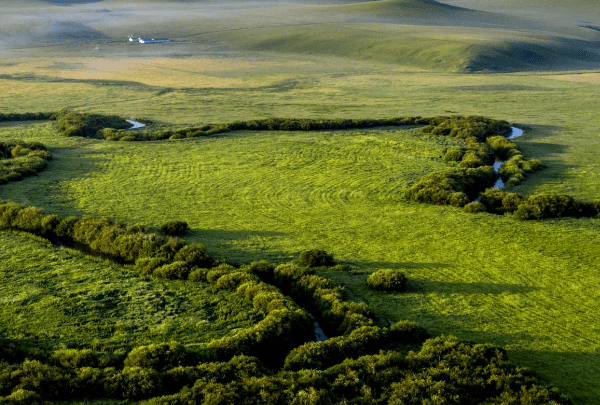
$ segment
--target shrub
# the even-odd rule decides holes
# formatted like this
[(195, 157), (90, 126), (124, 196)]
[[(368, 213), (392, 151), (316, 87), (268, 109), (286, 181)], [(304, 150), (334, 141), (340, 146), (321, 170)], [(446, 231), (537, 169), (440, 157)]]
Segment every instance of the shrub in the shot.
[(1, 403), (7, 405), (37, 405), (42, 403), (41, 398), (36, 392), (24, 389), (17, 389), (8, 396), (0, 399)]
[(171, 280), (187, 280), (191, 270), (187, 262), (181, 261), (176, 261), (164, 265), (153, 270), (152, 274), (156, 277), (164, 278)]
[(188, 278), (189, 281), (194, 282), (207, 282), (207, 275), (209, 270), (204, 268), (200, 268), (193, 270), (189, 273)]
[(230, 290), (234, 290), (240, 285), (250, 281), (257, 281), (258, 277), (249, 273), (241, 271), (235, 271), (223, 275), (216, 280), (215, 286), (220, 289)]
[(304, 266), (309, 267), (329, 267), (334, 265), (335, 263), (332, 255), (328, 254), (326, 251), (322, 250), (312, 249), (314, 250), (307, 250), (300, 253), (299, 259), (299, 263)]
[(213, 260), (208, 254), (205, 249), (203, 245), (199, 244), (190, 244), (182, 247), (178, 250), (174, 257), (174, 261), (183, 261), (187, 263), (191, 266), (204, 267), (209, 267), (213, 265)]
[(137, 400), (151, 397), (156, 395), (161, 392), (162, 386), (161, 375), (156, 371), (152, 369), (139, 367), (135, 366), (131, 367), (126, 366), (123, 370), (107, 379), (105, 384), (105, 388), (108, 393), (118, 397), (131, 400)]
[(463, 208), (465, 212), (470, 213), (477, 213), (486, 212), (486, 207), (480, 202), (472, 202), (467, 204), (463, 207)]
[(50, 358), (50, 361), (59, 366), (66, 368), (97, 367), (98, 363), (98, 359), (96, 353), (89, 349), (75, 350), (77, 349), (61, 349), (55, 351)]
[(367, 281), (368, 287), (375, 290), (388, 291), (404, 291), (406, 284), (406, 278), (403, 274), (399, 272), (394, 270), (387, 269), (385, 270), (379, 270), (373, 273), (368, 277)]
[(213, 285), (217, 283), (218, 279), (224, 275), (232, 272), (237, 270), (232, 266), (226, 264), (222, 264), (209, 270), (206, 276), (208, 282)]
[(72, 238), (74, 233), (74, 228), (79, 221), (78, 217), (70, 216), (61, 221), (55, 229), (56, 236), (63, 237)]
[(454, 147), (448, 147), (443, 150), (442, 155), (442, 159), (447, 162), (458, 162), (462, 160), (463, 156), (465, 153), (465, 149), (461, 147), (457, 146), (452, 146)]
[(167, 370), (179, 366), (190, 365), (194, 363), (194, 358), (193, 354), (178, 342), (172, 342), (168, 343), (160, 343), (137, 347), (130, 351), (124, 362), (125, 367), (135, 367), (148, 368), (160, 371)]
[(161, 230), (162, 233), (169, 236), (182, 236), (186, 234), (188, 230), (188, 226), (187, 222), (183, 221), (167, 221), (162, 225)]

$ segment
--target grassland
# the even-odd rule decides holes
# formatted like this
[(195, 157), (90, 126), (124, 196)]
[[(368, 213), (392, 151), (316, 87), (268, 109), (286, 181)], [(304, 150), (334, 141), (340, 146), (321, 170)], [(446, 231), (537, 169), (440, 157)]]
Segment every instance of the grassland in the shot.
[[(402, 191), (424, 173), (444, 166), (436, 157), (443, 146), (438, 139), (422, 138), (415, 129), (317, 133), (236, 133), (205, 139), (134, 144), (59, 137), (50, 123), (2, 123), (0, 137), (45, 142), (55, 158), (41, 175), (0, 187), (0, 196), (63, 215), (101, 215), (159, 226), (165, 219), (185, 219), (193, 229), (188, 239), (204, 243), (211, 254), (241, 263), (264, 258), (278, 262), (288, 260), (306, 248), (322, 248), (334, 254), (337, 260), (362, 270), (357, 275), (335, 272), (322, 273), (350, 289), (354, 300), (368, 302), (383, 318), (415, 320), (434, 334), (455, 334), (463, 340), (494, 343), (506, 347), (513, 362), (528, 367), (572, 397), (576, 404), (594, 404), (600, 394), (600, 351), (598, 302), (600, 222), (596, 219), (568, 219), (526, 223), (489, 215), (469, 215), (452, 208), (417, 205), (402, 200)], [(513, 190), (522, 193), (565, 193), (588, 201), (600, 198), (599, 111), (600, 72), (596, 71), (539, 71), (485, 74), (457, 74), (474, 62), (487, 69), (496, 62), (483, 49), (512, 51), (542, 45), (546, 62), (585, 48), (596, 38), (594, 30), (579, 27), (587, 15), (589, 25), (595, 25), (592, 2), (578, 1), (556, 29), (563, 39), (550, 38), (541, 25), (518, 36), (521, 22), (512, 12), (510, 29), (484, 30), (454, 23), (441, 27), (404, 24), (426, 16), (422, 8), (405, 8), (402, 2), (375, 2), (355, 12), (356, 5), (302, 6), (293, 16), (280, 7), (267, 11), (266, 17), (246, 11), (250, 17), (242, 24), (237, 10), (226, 23), (215, 18), (169, 14), (163, 21), (152, 21), (148, 28), (155, 36), (182, 37), (182, 43), (150, 49), (114, 42), (148, 23), (147, 15), (124, 25), (115, 20), (104, 29), (115, 36), (45, 49), (36, 48), (2, 49), (5, 58), (0, 69), (0, 105), (3, 112), (45, 111), (68, 106), (78, 111), (108, 113), (178, 125), (271, 117), (362, 118), (404, 115), (477, 114), (510, 121), (527, 129), (524, 138), (515, 141), (528, 157), (539, 157), (548, 167)], [(68, 272), (74, 280), (83, 280), (82, 268), (102, 274), (111, 284), (81, 281), (99, 291), (132, 290), (142, 284), (190, 303), (204, 298), (178, 288), (176, 284), (143, 280), (8, 234), (1, 234), (2, 254), (26, 243), (32, 256), (15, 254), (9, 268), (17, 266), (39, 273), (34, 257), (58, 257), (56, 263), (40, 259), (48, 272)], [(388, 268), (401, 270), (409, 279), (409, 291), (402, 294), (372, 293), (364, 283), (369, 272)], [(560, 57), (565, 63), (529, 63), (517, 54), (496, 70), (599, 68), (590, 63)], [(518, 6), (530, 20), (538, 8), (533, 2), (469, 2), (457, 0), (445, 3), (508, 14)], [(141, 317), (138, 322), (153, 325), (159, 336), (183, 340), (197, 338), (161, 330), (159, 320)], [(59, 338), (64, 326), (83, 333), (52, 312), (56, 325), (48, 339)], [(127, 13), (126, 2), (100, 2), (115, 11)], [(381, 10), (396, 9), (395, 22), (382, 21)], [(151, 338), (147, 330), (130, 338), (137, 343)], [(304, 16), (295, 27), (285, 26), (300, 15)], [(557, 20), (556, 13), (546, 9), (543, 16)], [(17, 324), (20, 331), (35, 328), (27, 323)], [(175, 28), (168, 27), (177, 17), (184, 21)], [(39, 311), (57, 310), (40, 305)]]
[(10, 233), (1, 233), (0, 238), (3, 249), (0, 256), (2, 303), (2, 318), (11, 322), (3, 322), (2, 333), (4, 338), (29, 341), (33, 345), (48, 349), (67, 347), (91, 347), (100, 351), (123, 353), (133, 347), (158, 341), (178, 341), (190, 344), (209, 341), (227, 335), (235, 328), (245, 327), (261, 320), (261, 315), (249, 307), (244, 311), (238, 311), (246, 306), (234, 295), (215, 291), (199, 285), (191, 286), (181, 282), (167, 282), (146, 278), (103, 262), (96, 262), (69, 250), (62, 250)]

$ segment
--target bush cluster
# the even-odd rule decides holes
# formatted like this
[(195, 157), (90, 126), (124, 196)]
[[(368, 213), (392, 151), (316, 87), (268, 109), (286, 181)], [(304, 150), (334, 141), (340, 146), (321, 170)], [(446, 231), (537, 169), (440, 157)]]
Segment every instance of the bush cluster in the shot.
[[(41, 404), (49, 401), (90, 400), (108, 398), (136, 401), (143, 400), (145, 405), (179, 405), (195, 403), (294, 404), (316, 403), (321, 404), (355, 403), (372, 404), (429, 404), (434, 397), (438, 403), (463, 405), (490, 404), (572, 405), (571, 401), (561, 396), (557, 390), (543, 386), (534, 375), (509, 363), (503, 350), (489, 345), (466, 345), (455, 338), (443, 336), (425, 341), (420, 351), (403, 355), (393, 350), (352, 357), (356, 351), (350, 342), (332, 345), (333, 352), (339, 346), (351, 356), (329, 366), (325, 363), (309, 368), (274, 371), (265, 368), (258, 358), (242, 355), (227, 360), (195, 363), (194, 354), (174, 343), (135, 348), (117, 364), (101, 364), (101, 355), (72, 349), (55, 351), (44, 360), (26, 360), (18, 364), (0, 363), (0, 402), (8, 404)], [(356, 331), (352, 338), (369, 351), (376, 351), (366, 342), (392, 341), (392, 335), (399, 335), (394, 326), (386, 331), (367, 328)], [(407, 323), (398, 325), (399, 330), (411, 327)]]
[(0, 122), (22, 121), (39, 120), (50, 120), (55, 118), (55, 113), (45, 113), (39, 112), (37, 113), (0, 113)]
[(166, 221), (161, 227), (161, 231), (164, 235), (173, 236), (184, 236), (188, 230), (188, 226), (187, 222), (183, 221)]
[(201, 126), (177, 129), (156, 129), (148, 128), (141, 130), (129, 132), (112, 128), (106, 128), (99, 133), (100, 137), (109, 140), (134, 141), (147, 141), (190, 138), (214, 135), (239, 130), (266, 131), (310, 131), (343, 129), (368, 128), (386, 126), (422, 125), (428, 124), (430, 119), (418, 117), (399, 117), (386, 119), (306, 119), (272, 118), (259, 120), (241, 121), (226, 123), (201, 125)]
[(65, 136), (75, 136), (93, 138), (104, 138), (103, 128), (122, 129), (127, 129), (132, 125), (119, 116), (111, 115), (105, 115), (82, 113), (77, 113), (66, 110), (60, 110), (55, 116), (57, 129)]
[(51, 155), (42, 144), (35, 142), (26, 142), (14, 140), (0, 142), (0, 184), (5, 184), (11, 181), (16, 181), (29, 176), (35, 175), (46, 168), (48, 160), (51, 160)]
[(401, 291), (405, 290), (407, 278), (400, 272), (394, 270), (386, 269), (376, 271), (370, 275), (367, 279), (367, 283), (370, 288), (375, 290), (388, 291)]
[(481, 212), (483, 211), (500, 215), (508, 215), (512, 214), (516, 219), (525, 220), (536, 220), (552, 218), (571, 217), (592, 217), (600, 215), (600, 201), (591, 203), (583, 202), (566, 195), (533, 195), (528, 197), (516, 193), (512, 193), (497, 189), (487, 189), (481, 196), (476, 209), (474, 205), (464, 208), (471, 212)]
[(496, 180), (496, 175), (491, 166), (482, 166), (475, 168), (455, 168), (443, 173), (431, 173), (423, 177), (409, 188), (406, 193), (407, 198), (417, 202), (442, 205), (450, 205), (458, 207), (462, 207), (475, 198), (480, 192), (493, 185)]
[(314, 249), (312, 250), (306, 250), (300, 253), (298, 261), (301, 266), (310, 267), (330, 267), (335, 265), (335, 263), (332, 255), (323, 250)]
[(356, 329), (346, 335), (334, 337), (322, 342), (308, 342), (292, 350), (285, 359), (284, 369), (288, 370), (317, 369), (325, 369), (342, 362), (346, 359), (356, 358), (370, 354), (375, 354), (382, 350), (398, 349), (400, 345), (421, 343), (429, 337), (428, 333), (416, 323), (405, 321), (401, 321), (388, 328), (382, 328), (375, 326), (364, 326)]
[(265, 261), (251, 263), (243, 268), (256, 275), (269, 284), (273, 284), (316, 317), (327, 336), (331, 336), (347, 334), (360, 327), (374, 325), (376, 319), (374, 314), (366, 304), (353, 302), (345, 300), (345, 293), (343, 288), (335, 285), (331, 280), (316, 275), (314, 268), (304, 267), (294, 263), (288, 263), (275, 266)]

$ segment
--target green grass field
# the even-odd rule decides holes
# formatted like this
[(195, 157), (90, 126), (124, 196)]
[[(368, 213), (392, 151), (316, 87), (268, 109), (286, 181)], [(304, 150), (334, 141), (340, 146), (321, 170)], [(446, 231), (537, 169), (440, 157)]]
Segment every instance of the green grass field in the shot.
[(234, 329), (246, 327), (260, 320), (261, 314), (249, 307), (244, 312), (239, 309), (246, 307), (235, 294), (225, 294), (197, 284), (160, 281), (139, 276), (135, 273), (101, 262), (96, 263), (78, 254), (33, 241), (25, 237), (4, 232), (0, 236), (2, 248), (0, 255), (0, 283), (3, 299), (0, 316), (3, 320), (2, 333), (4, 338), (25, 340), (44, 348), (79, 347), (92, 347), (97, 350), (123, 353), (133, 347), (160, 341), (178, 341), (189, 344), (205, 342), (227, 335)]
[[(467, 341), (488, 342), (505, 347), (514, 363), (530, 368), (579, 404), (593, 405), (600, 394), (599, 263), (600, 223), (598, 219), (566, 219), (526, 223), (485, 214), (466, 214), (457, 209), (405, 202), (401, 193), (424, 173), (446, 167), (437, 157), (448, 140), (420, 136), (418, 129), (389, 129), (303, 133), (238, 132), (204, 139), (141, 143), (121, 143), (60, 137), (49, 122), (0, 123), (0, 139), (37, 140), (47, 145), (55, 158), (40, 175), (0, 187), (0, 197), (40, 207), (63, 216), (88, 214), (144, 223), (156, 228), (167, 219), (187, 220), (193, 230), (187, 239), (204, 243), (210, 254), (240, 263), (265, 258), (278, 262), (294, 259), (303, 248), (324, 248), (338, 260), (362, 270), (359, 274), (322, 272), (350, 290), (353, 299), (369, 303), (380, 317), (395, 320), (415, 320), (434, 334), (454, 334)], [(593, 60), (572, 57), (597, 39), (595, 30), (578, 27), (586, 21), (594, 27), (594, 2), (576, 1), (565, 15), (554, 1), (547, 1), (541, 17), (534, 17), (541, 7), (534, 2), (449, 0), (444, 3), (502, 14), (510, 28), (485, 29), (449, 21), (445, 27), (424, 24), (429, 9), (443, 6), (415, 1), (360, 4), (300, 5), (292, 9), (281, 6), (259, 12), (235, 10), (224, 20), (222, 8), (199, 2), (188, 16), (175, 4), (162, 20), (126, 17), (136, 8), (125, 1), (98, 2), (123, 18), (86, 24), (106, 37), (47, 48), (2, 48), (0, 112), (49, 111), (68, 106), (77, 111), (118, 114), (128, 118), (148, 118), (164, 124), (183, 125), (270, 117), (375, 118), (403, 115), (485, 115), (525, 127), (527, 133), (516, 142), (528, 158), (539, 157), (548, 167), (513, 189), (521, 193), (564, 193), (588, 201), (600, 199), (599, 115), (600, 72)], [(141, 287), (167, 298), (165, 307), (154, 314), (139, 314), (139, 298), (118, 301), (130, 321), (98, 338), (97, 345), (117, 346), (143, 342), (157, 338), (190, 341), (203, 338), (170, 323), (168, 310), (187, 315), (185, 322), (199, 322), (209, 314), (189, 314), (189, 306), (217, 299), (207, 291), (187, 291), (178, 284), (148, 280), (4, 232), (0, 236), (3, 295), (26, 300), (45, 295), (31, 310), (55, 320), (44, 339), (68, 340), (71, 332), (94, 344), (91, 328), (99, 310), (90, 303), (79, 327), (64, 317), (68, 307), (86, 301), (82, 291), (106, 294), (117, 290), (128, 296)], [(401, 294), (374, 293), (366, 288), (366, 276), (377, 269), (399, 269), (409, 277), (409, 290)], [(120, 42), (133, 30), (135, 34), (181, 38), (183, 43), (145, 49)], [(35, 318), (25, 317), (4, 333), (25, 336), (37, 327)], [(14, 267), (25, 268), (39, 287), (14, 285)], [(462, 74), (468, 65), (516, 73)], [(517, 11), (526, 9), (525, 18), (539, 24), (523, 33)], [(520, 51), (534, 49), (547, 62), (531, 63)], [(13, 320), (20, 306), (3, 305), (1, 318)], [(226, 323), (201, 332), (211, 337), (226, 333)], [(49, 15), (62, 16), (66, 9), (45, 4)], [(74, 282), (55, 291), (57, 274)], [(87, 15), (93, 5), (70, 7), (70, 11)], [(556, 21), (564, 16), (553, 34), (544, 20)], [(25, 244), (28, 254), (9, 254)], [(495, 16), (476, 14), (480, 22)], [(64, 308), (48, 304), (64, 300)], [(139, 331), (124, 338), (123, 330)], [(459, 16), (471, 11), (453, 10)]]

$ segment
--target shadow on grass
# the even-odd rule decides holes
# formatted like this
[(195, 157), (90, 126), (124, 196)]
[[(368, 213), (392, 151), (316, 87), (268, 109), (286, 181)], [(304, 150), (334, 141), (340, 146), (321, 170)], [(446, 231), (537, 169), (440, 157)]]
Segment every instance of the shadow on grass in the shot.
[(413, 280), (409, 279), (406, 292), (410, 292), (448, 294), (502, 294), (506, 293), (513, 294), (523, 294), (541, 289), (537, 287), (525, 286), (516, 284), (494, 283), (477, 282), (471, 283), (434, 281), (422, 280)]
[(558, 388), (560, 392), (573, 400), (574, 404), (581, 405), (596, 405), (600, 396), (600, 356), (600, 352), (576, 352), (546, 351), (508, 350), (508, 357), (512, 363), (532, 370), (544, 383)]
[(388, 262), (380, 261), (382, 262), (371, 261), (367, 262), (349, 261), (338, 261), (339, 264), (353, 266), (357, 266), (364, 269), (377, 269), (381, 268), (397, 270), (410, 269), (435, 269), (450, 268), (455, 266), (453, 264), (445, 263), (432, 263), (424, 262), (426, 263), (404, 262)]
[[(289, 261), (297, 259), (298, 255), (267, 249), (270, 240), (287, 236), (287, 234), (282, 232), (264, 231), (253, 231), (249, 230), (239, 231), (231, 231), (211, 229), (194, 229), (189, 232), (185, 239), (191, 242), (197, 242), (203, 244), (210, 255), (217, 259), (223, 259), (230, 263), (238, 265), (246, 264), (254, 261), (267, 260), (275, 264)], [(265, 249), (260, 248), (264, 245)]]

